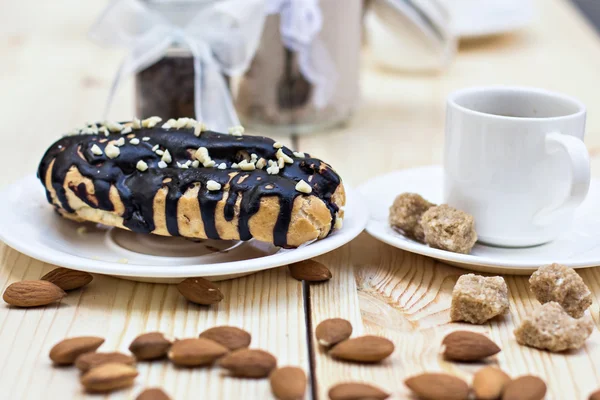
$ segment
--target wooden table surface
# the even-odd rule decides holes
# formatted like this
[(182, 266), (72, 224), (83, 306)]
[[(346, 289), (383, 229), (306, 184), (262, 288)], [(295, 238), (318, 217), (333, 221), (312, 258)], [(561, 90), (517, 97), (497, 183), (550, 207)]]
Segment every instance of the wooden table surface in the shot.
[[(424, 371), (446, 371), (468, 379), (479, 366), (450, 364), (439, 357), (439, 343), (445, 332), (464, 327), (488, 333), (504, 349), (493, 362), (515, 375), (530, 373), (543, 377), (549, 386), (548, 399), (583, 399), (600, 385), (600, 334), (596, 330), (582, 350), (567, 354), (552, 354), (517, 345), (511, 330), (537, 303), (528, 290), (527, 277), (506, 276), (511, 298), (510, 315), (481, 327), (448, 323), (451, 289), (462, 270), (382, 244), (365, 233), (339, 250), (318, 258), (332, 270), (334, 277), (329, 283), (307, 287), (291, 278), (285, 267), (219, 283), (226, 300), (209, 309), (185, 302), (173, 285), (139, 283), (98, 275), (91, 285), (66, 297), (61, 304), (35, 309), (14, 309), (0, 305), (0, 399), (85, 398), (73, 369), (53, 369), (47, 355), (51, 346), (66, 336), (90, 334), (107, 337), (102, 349), (125, 351), (136, 334), (155, 329), (177, 337), (190, 337), (215, 324), (237, 325), (253, 333), (252, 347), (263, 348), (277, 355), (280, 365), (298, 365), (310, 373), (313, 382), (306, 398), (326, 399), (329, 386), (348, 379), (371, 382), (393, 393), (393, 399), (410, 398), (402, 383), (405, 377)], [(592, 155), (594, 176), (600, 173), (600, 96), (597, 89), (600, 66), (600, 41), (581, 15), (565, 0), (538, 0), (536, 21), (528, 29), (509, 35), (463, 43), (453, 66), (443, 75), (396, 74), (378, 69), (365, 53), (362, 75), (363, 102), (360, 111), (345, 128), (298, 139), (298, 150), (308, 151), (330, 162), (353, 187), (390, 170), (442, 162), (444, 97), (452, 90), (469, 85), (508, 84), (538, 86), (574, 95), (589, 106), (587, 143)], [(0, 165), (2, 186), (34, 171), (43, 151), (59, 134), (100, 115), (111, 80), (123, 54), (116, 50), (99, 49), (86, 40), (85, 33), (105, 3), (64, 0), (58, 3), (24, 0), (5, 4), (0, 15), (0, 108), (4, 145)], [(139, 365), (140, 376), (133, 388), (107, 396), (112, 399), (132, 399), (146, 386), (161, 386), (175, 399), (271, 399), (268, 381), (225, 378), (218, 369), (177, 370), (166, 361)], [(354, 365), (332, 360), (309, 340), (317, 323), (332, 316), (350, 319), (356, 332), (384, 335), (394, 341), (397, 349), (391, 358), (377, 366)], [(0, 290), (17, 280), (36, 279), (53, 268), (0, 244)], [(123, 86), (113, 108), (113, 119), (128, 119), (133, 113), (131, 81)], [(590, 314), (599, 327), (600, 269), (581, 270), (582, 276), (595, 295)], [(358, 160), (368, 160), (368, 168)]]

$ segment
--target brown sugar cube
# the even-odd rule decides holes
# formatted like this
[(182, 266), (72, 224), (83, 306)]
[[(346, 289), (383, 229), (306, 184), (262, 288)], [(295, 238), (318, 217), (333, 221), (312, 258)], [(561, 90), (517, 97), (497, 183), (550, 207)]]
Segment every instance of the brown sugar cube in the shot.
[(530, 286), (532, 291), (538, 300), (543, 304), (552, 301), (559, 303), (568, 314), (575, 318), (579, 318), (583, 316), (585, 311), (592, 303), (592, 296), (590, 291), (583, 281), (583, 279), (571, 268), (556, 263), (551, 265), (541, 267), (533, 274), (529, 280)]
[(454, 287), (452, 295), (451, 312), (451, 321), (464, 321), (476, 324), (482, 324), (494, 317), (503, 314), (508, 311), (509, 304), (508, 299), (508, 288), (503, 278), (498, 276), (494, 277), (485, 277), (473, 274), (467, 274), (461, 276)]
[(422, 215), (420, 223), (423, 229), (425, 242), (432, 247), (457, 253), (469, 254), (477, 239), (477, 235), (475, 229), (475, 220), (471, 215), (444, 204), (443, 205), (431, 207)]
[(436, 205), (426, 200), (418, 194), (414, 193), (403, 193), (397, 196), (392, 206), (390, 207), (389, 222), (392, 227), (402, 230), (405, 235), (422, 242), (424, 239), (424, 234), (419, 222), (424, 212)]
[(572, 317), (556, 302), (548, 302), (537, 308), (529, 317), (525, 318), (521, 324), (514, 332), (518, 343), (524, 345), (553, 352), (559, 352), (570, 349), (578, 349), (583, 346), (586, 339), (591, 335), (593, 328), (593, 322), (589, 316), (577, 319)]

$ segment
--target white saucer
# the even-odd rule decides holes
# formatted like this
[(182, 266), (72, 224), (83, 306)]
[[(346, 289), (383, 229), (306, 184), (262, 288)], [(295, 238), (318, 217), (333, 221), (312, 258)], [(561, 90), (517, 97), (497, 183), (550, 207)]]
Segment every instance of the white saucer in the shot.
[(324, 239), (297, 249), (282, 249), (272, 245), (252, 240), (248, 242), (203, 240), (193, 241), (182, 238), (139, 234), (116, 228), (99, 227), (93, 224), (80, 224), (62, 218), (56, 214), (46, 200), (43, 187), (35, 176), (31, 175), (5, 188), (0, 194), (0, 239), (18, 251), (41, 261), (82, 271), (111, 275), (133, 280), (153, 282), (176, 282), (186, 277), (201, 276), (216, 280), (227, 279), (311, 258), (331, 251), (347, 243), (363, 231), (368, 219), (367, 207), (357, 191), (347, 190), (347, 202), (343, 228)]
[(370, 180), (359, 188), (371, 211), (371, 218), (366, 229), (374, 237), (397, 248), (431, 257), (456, 266), (479, 271), (499, 273), (525, 274), (533, 272), (537, 267), (556, 262), (575, 268), (600, 266), (600, 190), (600, 180), (592, 180), (590, 191), (587, 198), (577, 211), (573, 226), (565, 231), (561, 237), (550, 243), (539, 246), (526, 248), (502, 248), (476, 244), (470, 255), (465, 255), (434, 249), (405, 237), (391, 228), (388, 223), (389, 208), (398, 194), (405, 192), (413, 192), (418, 193), (428, 200), (438, 204), (442, 202), (443, 179), (443, 171), (441, 166), (431, 166), (393, 172)]

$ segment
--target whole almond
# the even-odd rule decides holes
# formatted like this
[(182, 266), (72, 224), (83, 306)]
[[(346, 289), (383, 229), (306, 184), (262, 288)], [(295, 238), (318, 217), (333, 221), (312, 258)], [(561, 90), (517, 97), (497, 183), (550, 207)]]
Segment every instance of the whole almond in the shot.
[(292, 277), (297, 280), (301, 281), (314, 282), (321, 282), (329, 280), (333, 277), (329, 269), (323, 264), (313, 260), (306, 260), (300, 262), (294, 263), (289, 265), (289, 269)]
[(502, 400), (540, 400), (544, 399), (547, 389), (546, 385), (543, 380), (535, 376), (526, 375), (517, 378), (508, 383), (505, 388), (502, 396)]
[(153, 360), (162, 358), (166, 356), (168, 351), (172, 344), (170, 340), (166, 339), (162, 333), (158, 332), (151, 332), (142, 334), (135, 338), (130, 345), (129, 349), (136, 358), (138, 360)]
[(66, 292), (51, 282), (40, 280), (33, 280), (31, 281), (22, 281), (13, 283), (7, 287), (3, 295), (3, 300), (10, 305), (20, 307), (34, 307), (47, 305), (61, 300), (66, 294)]
[(49, 354), (50, 359), (57, 365), (68, 365), (73, 364), (80, 355), (90, 352), (94, 352), (104, 342), (104, 338), (89, 336), (83, 336), (79, 337), (67, 338), (54, 345)]
[(306, 375), (301, 368), (290, 366), (280, 368), (276, 369), (270, 374), (269, 378), (272, 392), (275, 397), (280, 400), (294, 400), (303, 399), (305, 394), (307, 383)]
[(80, 380), (85, 389), (89, 392), (103, 393), (132, 386), (139, 372), (133, 367), (128, 365), (116, 363), (107, 363), (91, 369), (82, 376)]
[(590, 397), (589, 395), (588, 400), (600, 400), (600, 390), (598, 390), (590, 394)]
[(162, 389), (158, 388), (148, 388), (150, 389), (146, 389), (139, 394), (136, 398), (136, 400), (171, 400), (170, 398)]
[(251, 335), (246, 330), (231, 326), (220, 326), (216, 327), (210, 328), (200, 334), (199, 337), (212, 340), (226, 347), (231, 351), (248, 347), (251, 341)]
[(42, 277), (41, 280), (48, 281), (56, 285), (65, 291), (77, 289), (87, 285), (93, 280), (93, 276), (86, 272), (73, 270), (61, 267), (59, 267), (49, 272)]
[(202, 305), (211, 305), (220, 302), (224, 297), (223, 295), (217, 286), (204, 278), (196, 277), (194, 278), (188, 278), (179, 283), (177, 286), (178, 291), (188, 300), (194, 303)]
[(443, 339), (442, 344), (444, 348), (443, 354), (446, 359), (456, 361), (478, 361), (495, 354), (501, 351), (500, 347), (486, 336), (482, 334), (470, 331), (456, 331), (449, 334)]
[(120, 364), (131, 365), (135, 364), (135, 359), (128, 355), (117, 352), (90, 352), (78, 356), (75, 361), (75, 365), (81, 372), (85, 372), (100, 365), (108, 363), (118, 363)]
[(240, 349), (231, 353), (219, 360), (219, 366), (228, 370), (232, 376), (240, 377), (259, 378), (267, 377), (274, 368), (276, 368), (277, 362), (276, 358), (271, 354), (265, 351), (256, 349)]
[(490, 366), (486, 366), (478, 370), (474, 375), (472, 385), (473, 392), (478, 400), (491, 400), (500, 399), (505, 387), (511, 379), (505, 372), (498, 368)]
[(390, 394), (374, 386), (365, 383), (351, 382), (346, 383), (340, 383), (330, 388), (328, 395), (331, 400), (361, 400), (365, 399), (382, 400), (389, 398)]
[(389, 340), (383, 337), (368, 335), (360, 337), (354, 338), (343, 341), (335, 345), (328, 353), (333, 357), (348, 361), (370, 363), (380, 362), (392, 354), (394, 350), (394, 344)]
[(466, 382), (454, 376), (442, 373), (425, 373), (405, 379), (405, 385), (415, 394), (420, 398), (426, 400), (467, 400), (469, 393), (469, 387)]
[(347, 339), (351, 336), (353, 328), (350, 322), (344, 319), (338, 318), (334, 318), (325, 320), (318, 324), (315, 331), (315, 335), (320, 345), (327, 347), (334, 345), (342, 341)]
[(167, 353), (169, 358), (176, 366), (191, 367), (211, 364), (216, 360), (229, 352), (227, 348), (218, 343), (208, 339), (202, 338), (192, 338), (175, 341)]

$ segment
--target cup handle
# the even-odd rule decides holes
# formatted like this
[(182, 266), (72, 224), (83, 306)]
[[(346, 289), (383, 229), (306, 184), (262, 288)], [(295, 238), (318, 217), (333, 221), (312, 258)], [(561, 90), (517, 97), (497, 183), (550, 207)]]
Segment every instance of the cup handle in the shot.
[(554, 219), (557, 215), (568, 210), (572, 210), (581, 204), (586, 197), (589, 190), (591, 176), (589, 155), (586, 147), (582, 140), (572, 136), (562, 134), (557, 132), (553, 132), (546, 135), (545, 141), (547, 153), (552, 154), (561, 151), (567, 154), (569, 161), (571, 173), (571, 178), (569, 195), (560, 205), (542, 210), (536, 215), (535, 220), (536, 224), (544, 225)]

